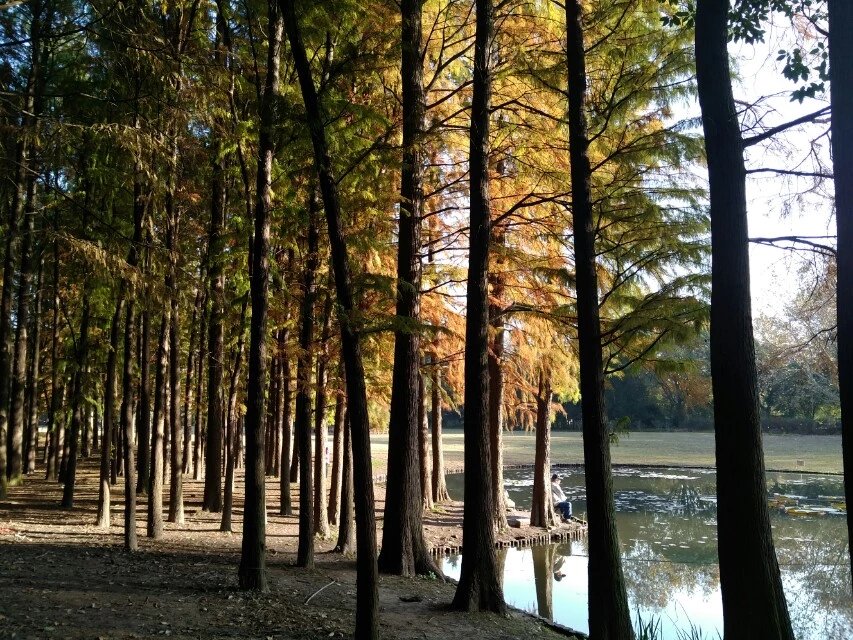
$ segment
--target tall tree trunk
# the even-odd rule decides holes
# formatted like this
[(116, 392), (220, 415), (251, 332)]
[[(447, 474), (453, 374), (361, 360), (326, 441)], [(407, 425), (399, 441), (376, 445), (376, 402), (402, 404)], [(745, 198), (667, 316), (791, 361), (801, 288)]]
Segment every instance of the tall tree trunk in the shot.
[(318, 175), (327, 223), (340, 317), (342, 354), (345, 364), (349, 417), (353, 450), (354, 486), (357, 526), (357, 568), (355, 636), (363, 640), (372, 640), (378, 637), (378, 579), (374, 501), (369, 419), (364, 370), (360, 345), (360, 335), (350, 321), (356, 309), (352, 289), (350, 264), (341, 224), (341, 211), (336, 182), (332, 168), (318, 96), (296, 16), (293, 0), (280, 0), (303, 99), (314, 155), (314, 164)]
[[(835, 185), (835, 199), (838, 236), (837, 273), (838, 354), (839, 386), (842, 414), (842, 441), (845, 481), (845, 493), (847, 504), (853, 504), (853, 96), (846, 85), (853, 76), (853, 45), (849, 34), (853, 33), (853, 4), (840, 0), (829, 0), (829, 46), (832, 99), (832, 144)], [(853, 540), (853, 511), (847, 510), (848, 540)], [(850, 552), (851, 578), (853, 580), (853, 552)]]
[(311, 187), (308, 210), (307, 251), (303, 276), (299, 324), (300, 329), (299, 342), (299, 354), (297, 364), (297, 386), (295, 424), (295, 429), (299, 451), (299, 539), (296, 565), (304, 567), (313, 567), (314, 540), (314, 521), (312, 516), (313, 494), (313, 472), (311, 454), (312, 439), (311, 434), (311, 375), (313, 368), (312, 351), (313, 347), (314, 309), (316, 294), (316, 272), (319, 265), (318, 247), (317, 204), (315, 190)]
[(712, 254), (712, 286), (710, 340), (717, 470), (717, 517), (720, 578), (726, 639), (765, 638), (792, 639), (793, 635), (773, 543), (767, 501), (760, 422), (751, 309), (746, 196), (742, 136), (732, 92), (728, 50), (729, 0), (700, 0), (697, 4), (695, 42), (699, 101), (702, 115), (709, 180)]
[(491, 457), (489, 415), (488, 327), (489, 321), (487, 276), (489, 264), (490, 226), (490, 200), (488, 184), (489, 122), (491, 87), (491, 55), (494, 10), (492, 0), (476, 0), (476, 23), (470, 137), (470, 236), (466, 315), (464, 417), (465, 502), (463, 524), (463, 538), (465, 547), (460, 576), (453, 603), (454, 608), (468, 611), (485, 610), (503, 613), (505, 609), (495, 550), (494, 508), (494, 493), (491, 478)]
[(90, 307), (88, 296), (88, 287), (82, 303), (80, 329), (75, 351), (75, 369), (73, 381), (72, 402), (72, 414), (69, 432), (64, 436), (68, 446), (68, 450), (64, 480), (63, 495), (61, 504), (63, 508), (69, 509), (73, 507), (76, 478), (79, 436), (83, 417), (83, 392), (85, 366), (88, 358), (89, 340)]
[(265, 538), (264, 401), (264, 381), (266, 377), (266, 339), (269, 277), (268, 268), (269, 257), (270, 211), (272, 204), (271, 177), (274, 148), (273, 128), (275, 123), (274, 99), (278, 91), (282, 26), (282, 17), (274, 0), (268, 0), (268, 40), (267, 69), (261, 104), (256, 201), (254, 220), (254, 234), (250, 270), (250, 286), (252, 311), (248, 365), (247, 410), (245, 420), (246, 448), (245, 498), (242, 551), (239, 572), (240, 588), (266, 591)]
[(14, 349), (14, 360), (12, 376), (11, 405), (7, 444), (7, 474), (10, 484), (16, 484), (22, 480), (23, 472), (23, 447), (26, 415), (25, 411), (26, 405), (28, 334), (34, 266), (33, 256), (36, 182), (34, 177), (28, 175), (26, 191), (24, 214), (21, 223), (20, 272), (18, 285), (16, 317), (17, 324)]
[(343, 428), (343, 447), (341, 500), (338, 533), (338, 539), (334, 551), (346, 555), (351, 553), (353, 545), (354, 531), (354, 516), (353, 463), (353, 455), (350, 429), (346, 405), (344, 405)]
[[(493, 333), (488, 359), (489, 375), (489, 420), (491, 459), (492, 487), (494, 495), (494, 517), (496, 529), (501, 530), (507, 529), (506, 508), (504, 496), (503, 460), (504, 402), (504, 379), (503, 364), (505, 345), (503, 310), (501, 300), (504, 294), (503, 255), (498, 253), (497, 265), (489, 271), (488, 281), (491, 292), (491, 299), (497, 301), (489, 304), (489, 318)], [(500, 253), (505, 247), (505, 228), (497, 227), (493, 232), (493, 241)]]
[(168, 374), (169, 356), (169, 318), (170, 308), (167, 304), (162, 316), (157, 349), (157, 361), (155, 374), (153, 423), (151, 442), (151, 465), (149, 477), (147, 524), (147, 536), (154, 539), (160, 539), (163, 534), (163, 516), (162, 512), (163, 500), (163, 488), (165, 456), (164, 451), (164, 441), (166, 405), (166, 379)]
[[(196, 294), (190, 328), (190, 339), (188, 347), (183, 404), (182, 409), (183, 441), (182, 460), (181, 466), (184, 474), (190, 474), (192, 459), (191, 455), (192, 449), (192, 406), (194, 402), (193, 388), (194, 384), (195, 365), (196, 339), (200, 332), (196, 330), (198, 315), (206, 305), (206, 295), (203, 295), (202, 287), (198, 287)], [(204, 272), (200, 274), (200, 281), (204, 281)], [(200, 404), (200, 398), (195, 402)]]
[(291, 372), (290, 355), (287, 349), (287, 344), (289, 337), (289, 329), (283, 327), (279, 334), (279, 356), (281, 360), (282, 374), (282, 427), (283, 431), (282, 440), (280, 479), (280, 515), (292, 515), (292, 499), (290, 487), (290, 465), (293, 446), (292, 427), (292, 407)]
[(420, 479), (418, 403), (419, 335), (411, 328), (419, 315), (420, 265), (420, 228), (423, 205), (422, 180), (422, 144), (425, 103), (423, 86), (422, 37), (422, 0), (405, 0), (401, 3), (402, 29), (401, 75), (403, 82), (403, 154), (398, 242), (396, 314), (405, 325), (395, 331), (395, 341), (390, 414), (386, 494), (383, 527), (383, 542), (377, 563), (381, 572), (408, 576), (440, 571), (430, 554), (423, 535), (422, 517), (423, 507)]
[(419, 481), (424, 510), (430, 510), (434, 507), (430, 481), (430, 457), (429, 434), (429, 424), (426, 405), (427, 401), (424, 376), (422, 369), (418, 375), (418, 438), (419, 460)]
[(38, 442), (39, 408), (39, 387), (41, 352), (41, 328), (43, 272), (43, 261), (40, 257), (34, 294), (32, 332), (31, 334), (29, 364), (27, 375), (27, 382), (25, 438), (24, 446), (25, 450), (25, 461), (24, 472), (28, 474), (35, 472)]
[[(183, 477), (182, 434), (180, 415), (180, 365), (178, 299), (177, 283), (178, 237), (178, 212), (173, 210), (167, 228), (167, 249), (170, 255), (170, 262), (166, 285), (166, 291), (170, 292), (169, 339), (170, 364), (169, 369), (169, 421), (171, 432), (170, 494), (169, 498), (168, 521), (180, 524), (184, 524), (183, 490), (182, 481)], [(177, 151), (172, 156), (177, 163)], [(167, 210), (171, 208), (167, 199)]]
[(433, 367), (431, 387), (431, 420), (432, 442), (432, 471), (431, 482), (432, 496), (435, 503), (444, 502), (450, 499), (446, 483), (446, 478), (444, 470), (444, 463), (442, 433), (442, 419), (440, 387), (441, 383), (441, 372), (438, 364), (433, 357)]
[(59, 415), (61, 407), (61, 394), (64, 389), (61, 379), (59, 360), (59, 308), (60, 304), (59, 291), (59, 269), (60, 259), (57, 240), (54, 238), (53, 249), (53, 288), (52, 319), (51, 354), (50, 401), (48, 412), (47, 437), (49, 442), (46, 465), (46, 480), (56, 480), (58, 476), (59, 426)]
[[(208, 356), (208, 324), (210, 316), (210, 306), (205, 303), (202, 308), (201, 323), (199, 335), (199, 350), (197, 362), (197, 369), (195, 378), (195, 395), (198, 400), (195, 404), (193, 422), (192, 466), (194, 479), (198, 480), (202, 478), (203, 443), (205, 430), (204, 421), (209, 412), (206, 406), (202, 413), (202, 393), (206, 389), (205, 366)], [(206, 298), (210, 296), (208, 291)]]
[(326, 458), (328, 436), (325, 421), (327, 394), (328, 345), (330, 336), (332, 305), (331, 293), (327, 292), (323, 312), (320, 346), (318, 354), (316, 393), (315, 425), (314, 502), (314, 530), (316, 535), (324, 539), (330, 537), (330, 529), (328, 517), (327, 469)]
[(233, 494), (234, 484), (234, 472), (239, 453), (239, 429), (240, 419), (237, 414), (236, 406), (237, 388), (244, 352), (246, 315), (248, 300), (244, 298), (241, 310), (238, 341), (235, 349), (228, 396), (226, 428), (227, 434), (227, 452), (224, 502), (222, 510), (221, 531), (232, 531)]
[(111, 491), (111, 463), (114, 431), (117, 364), (122, 312), (124, 307), (125, 285), (121, 282), (117, 296), (117, 301), (110, 327), (110, 340), (108, 349), (104, 409), (103, 433), (101, 439), (101, 447), (98, 506), (96, 523), (99, 528), (109, 529), (111, 522), (110, 513)]
[[(139, 398), (138, 450), (139, 454), (136, 494), (147, 494), (150, 484), (151, 464), (151, 454), (153, 450), (151, 443), (151, 398), (150, 365), (151, 300), (149, 287), (146, 283), (143, 288), (141, 317), (141, 325)], [(149, 231), (145, 239), (145, 264), (144, 275), (149, 277), (151, 270), (151, 260), (150, 249), (151, 239)]]
[(589, 142), (586, 119), (586, 90), (587, 84), (581, 8), (579, 0), (566, 0), (569, 135), (574, 245), (575, 254), (581, 401), (582, 409), (584, 454), (589, 532), (589, 622), (591, 638), (620, 640), (634, 638), (621, 561), (612, 485), (609, 434), (604, 413), (603, 394), (603, 373), (595, 244), (596, 227), (591, 202), (591, 171), (588, 153)]
[(330, 524), (337, 525), (339, 521), (341, 495), (344, 428), (345, 430), (344, 415), (345, 408), (343, 394), (338, 392), (335, 408), (333, 438), (333, 451), (329, 501), (328, 508), (328, 517)]
[(530, 518), (530, 524), (537, 527), (550, 528), (556, 521), (551, 493), (550, 476), (550, 461), (551, 399), (552, 393), (550, 376), (543, 371), (540, 375), (536, 401), (537, 405), (534, 478)]
[[(124, 436), (123, 458), (125, 470), (124, 477), (124, 549), (131, 552), (136, 551), (138, 547), (136, 524), (136, 474), (134, 454), (133, 392), (134, 387), (133, 362), (135, 301), (132, 294), (128, 299), (125, 320), (124, 351), (120, 429)], [(128, 266), (134, 270), (139, 264), (139, 249), (142, 245), (145, 204), (141, 183), (142, 171), (141, 163), (137, 159), (134, 169), (134, 202), (133, 206), (134, 226), (134, 234), (127, 260)]]

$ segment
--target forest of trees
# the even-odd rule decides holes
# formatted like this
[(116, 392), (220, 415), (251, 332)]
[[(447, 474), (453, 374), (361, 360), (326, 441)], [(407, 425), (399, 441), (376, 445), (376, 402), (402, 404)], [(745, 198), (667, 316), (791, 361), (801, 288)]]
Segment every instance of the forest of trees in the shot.
[[(0, 5), (0, 203), (3, 267), (0, 307), (0, 497), (34, 473), (63, 483), (62, 507), (74, 508), (79, 459), (93, 455), (101, 461), (97, 524), (109, 528), (111, 494), (123, 483), (125, 549), (137, 550), (136, 499), (147, 503), (146, 536), (159, 538), (167, 522), (183, 522), (182, 477), (204, 479), (204, 510), (222, 514), (222, 530), (231, 530), (235, 467), (246, 473), (239, 585), (266, 591), (266, 512), (292, 513), (289, 483), (299, 483), (299, 566), (314, 565), (314, 539), (338, 527), (338, 550), (358, 557), (356, 638), (378, 637), (377, 574), (439, 574), (423, 538), (423, 510), (446, 498), (441, 441), (443, 411), (463, 409), (465, 457), (464, 555), (454, 608), (504, 611), (494, 532), (504, 526), (501, 434), (508, 428), (550, 429), (554, 410), (565, 402), (582, 424), (588, 507), (590, 633), (598, 640), (633, 637), (616, 531), (609, 447), (621, 397), (657, 394), (663, 426), (682, 428), (697, 411), (716, 432), (720, 566), (726, 638), (792, 638), (769, 522), (761, 447), (761, 417), (781, 416), (842, 425), (845, 469), (853, 474), (853, 91), (852, 4), (846, 0), (535, 0), (267, 1), (28, 0)], [(791, 128), (829, 117), (833, 166), (799, 172), (835, 186), (837, 242), (792, 241), (821, 255), (822, 272), (814, 289), (791, 301), (789, 319), (752, 325), (746, 175), (763, 170), (746, 151)], [(795, 99), (832, 98), (809, 116), (772, 126), (733, 97), (729, 42), (760, 42), (770, 18), (786, 25), (792, 45), (780, 53)], [(370, 433), (388, 430), (390, 443), (381, 553), (377, 546)], [(281, 479), (282, 504), (271, 505), (264, 494), (268, 475)], [(537, 475), (547, 474), (547, 437), (537, 458)], [(698, 99), (700, 120), (680, 117)]]

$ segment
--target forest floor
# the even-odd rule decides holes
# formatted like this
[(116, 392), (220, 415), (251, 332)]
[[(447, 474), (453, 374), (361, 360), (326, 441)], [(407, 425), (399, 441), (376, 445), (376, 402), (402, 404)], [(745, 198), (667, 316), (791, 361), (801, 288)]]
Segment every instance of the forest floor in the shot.
[[(60, 510), (61, 485), (34, 477), (11, 489), (9, 498), (0, 504), (0, 638), (53, 639), (212, 638), (270, 639), (347, 637), (353, 633), (355, 602), (355, 559), (331, 552), (336, 540), (337, 527), (330, 538), (316, 541), (315, 567), (310, 570), (294, 568), (298, 532), (295, 487), (293, 516), (278, 516), (278, 480), (267, 479), (268, 526), (267, 543), (270, 593), (254, 594), (237, 590), (237, 578), (242, 526), (242, 473), (238, 473), (232, 534), (219, 531), (220, 515), (201, 512), (202, 482), (184, 478), (185, 524), (166, 523), (163, 539), (154, 541), (145, 537), (146, 498), (139, 499), (137, 513), (139, 553), (123, 553), (123, 482), (113, 487), (112, 526), (108, 532), (96, 527), (97, 471), (94, 459), (81, 463), (74, 510)], [(382, 575), (380, 583), (381, 634), (383, 638), (420, 639), (475, 638), (489, 640), (535, 637), (565, 638), (535, 618), (515, 611), (504, 617), (449, 611), (454, 585), (432, 578), (407, 579)], [(424, 517), (426, 534), (431, 545), (458, 545), (461, 538), (461, 503), (450, 503)], [(385, 486), (378, 484), (376, 496), (380, 516)], [(508, 539), (526, 534), (524, 530), (510, 529)], [(168, 484), (163, 497), (168, 501)]]

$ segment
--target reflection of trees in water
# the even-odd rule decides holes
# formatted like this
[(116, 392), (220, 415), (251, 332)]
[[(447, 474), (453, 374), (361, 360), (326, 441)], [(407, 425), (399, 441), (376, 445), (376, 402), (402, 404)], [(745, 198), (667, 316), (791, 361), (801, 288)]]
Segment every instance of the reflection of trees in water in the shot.
[(719, 571), (716, 563), (686, 563), (669, 560), (647, 542), (637, 540), (626, 550), (623, 564), (629, 596), (635, 606), (651, 609), (661, 609), (667, 606), (675, 597), (678, 592), (700, 593), (707, 598), (716, 592), (719, 586)]
[(556, 545), (550, 544), (546, 545), (536, 545), (531, 548), (532, 553), (538, 614), (553, 621), (553, 577), (555, 566)]
[(703, 500), (703, 494), (695, 484), (689, 484), (683, 482), (669, 491), (668, 498), (671, 504), (671, 508), (674, 513), (692, 515), (701, 512), (715, 512), (715, 504), (707, 501)]
[(782, 569), (785, 589), (794, 628), (798, 637), (837, 639), (853, 637), (853, 609), (851, 605), (850, 578), (850, 567), (847, 559), (846, 530), (843, 518), (794, 518), (781, 515), (772, 519), (777, 552)]

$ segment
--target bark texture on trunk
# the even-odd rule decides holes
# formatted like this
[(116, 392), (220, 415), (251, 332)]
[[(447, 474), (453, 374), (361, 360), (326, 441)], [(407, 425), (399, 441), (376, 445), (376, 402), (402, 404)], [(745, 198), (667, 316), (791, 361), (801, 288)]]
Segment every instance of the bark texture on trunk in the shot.
[(488, 277), (490, 234), (490, 202), (488, 178), (489, 127), (491, 88), (491, 56), (494, 8), (492, 0), (476, 0), (476, 25), (470, 135), (470, 242), (466, 305), (464, 422), (465, 501), (463, 524), (464, 553), (459, 581), (453, 602), (453, 608), (470, 611), (487, 610), (503, 614), (505, 609), (495, 547), (494, 506), (494, 492), (491, 477), (491, 451), (489, 421), (489, 378), (488, 363), (489, 341)]
[(591, 170), (588, 152), (589, 143), (586, 119), (586, 95), (587, 83), (581, 7), (579, 0), (566, 0), (568, 90), (568, 110), (574, 244), (576, 273), (580, 381), (589, 535), (589, 614), (590, 636), (602, 640), (620, 640), (634, 638), (621, 560), (613, 497), (609, 434), (605, 417), (603, 398), (603, 373), (595, 244), (596, 227), (591, 200)]
[(732, 91), (728, 49), (729, 0), (700, 0), (697, 4), (695, 42), (699, 101), (701, 106), (709, 180), (712, 253), (712, 287), (710, 340), (717, 469), (717, 517), (720, 578), (726, 639), (766, 638), (793, 639), (793, 635), (771, 533), (763, 459), (751, 308), (746, 197), (742, 136)]
[(183, 493), (183, 458), (182, 454), (183, 440), (182, 426), (180, 418), (180, 360), (179, 337), (179, 312), (177, 284), (178, 236), (178, 214), (176, 210), (170, 217), (167, 227), (167, 249), (170, 255), (169, 270), (167, 274), (166, 289), (170, 294), (169, 341), (170, 364), (169, 369), (169, 422), (171, 434), (170, 465), (170, 482), (168, 522), (184, 524)]
[(39, 408), (39, 390), (41, 355), (41, 318), (43, 294), (42, 290), (43, 280), (43, 260), (39, 258), (34, 294), (32, 327), (29, 350), (29, 365), (27, 369), (24, 453), (24, 474), (35, 472), (38, 443)]
[(422, 370), (418, 374), (418, 438), (419, 460), (419, 481), (424, 510), (429, 511), (434, 507), (430, 479), (430, 463), (429, 422), (427, 412), (427, 401), (424, 374)]
[(162, 316), (158, 339), (156, 372), (155, 377), (153, 425), (151, 443), (151, 465), (149, 477), (149, 492), (147, 508), (147, 536), (154, 539), (160, 539), (163, 533), (162, 496), (163, 491), (165, 458), (164, 451), (164, 442), (166, 403), (166, 379), (168, 374), (169, 350), (168, 332), (169, 322), (169, 309), (168, 305)]
[(419, 315), (420, 263), (420, 230), (423, 204), (422, 181), (423, 154), (420, 147), (422, 143), (425, 108), (423, 84), (422, 39), (422, 0), (404, 0), (401, 4), (402, 32), (403, 151), (398, 242), (396, 314), (404, 325), (395, 331), (394, 359), (391, 396), (386, 493), (383, 526), (383, 542), (377, 563), (381, 572), (406, 576), (441, 572), (429, 553), (424, 539), (422, 522), (423, 502), (420, 473), (419, 437), (420, 425), (418, 420), (419, 334), (412, 328)]
[(265, 481), (264, 454), (265, 450), (264, 425), (265, 408), (264, 383), (266, 376), (266, 348), (269, 272), (270, 213), (272, 206), (271, 174), (274, 151), (275, 100), (278, 89), (282, 23), (281, 14), (275, 0), (268, 0), (268, 40), (267, 69), (261, 104), (256, 201), (254, 216), (254, 238), (252, 246), (250, 270), (251, 315), (248, 363), (247, 410), (244, 423), (246, 436), (245, 498), (241, 560), (238, 575), (241, 588), (262, 591), (268, 590), (266, 570), (266, 544)]
[[(853, 30), (853, 4), (847, 0), (829, 0), (829, 44), (832, 109), (832, 146), (835, 183), (835, 198), (838, 239), (837, 270), (838, 360), (842, 423), (842, 442), (845, 482), (845, 495), (848, 506), (853, 502), (853, 96), (848, 83), (853, 75), (853, 40), (849, 37)], [(853, 540), (853, 511), (847, 510), (848, 540)], [(853, 551), (849, 555), (851, 566), (851, 579), (853, 579)]]
[[(150, 336), (151, 330), (150, 291), (146, 283), (142, 294), (140, 358), (138, 449), (139, 455), (136, 491), (137, 495), (147, 493), (150, 485), (151, 447), (151, 394), (150, 371)], [(150, 275), (150, 234), (148, 232), (145, 239), (145, 276)]]
[(323, 119), (310, 65), (297, 20), (293, 0), (280, 0), (306, 112), (308, 125), (327, 223), (340, 317), (342, 355), (345, 365), (349, 416), (353, 452), (354, 482), (357, 528), (357, 572), (355, 637), (370, 640), (378, 637), (378, 578), (374, 502), (369, 419), (366, 386), (358, 329), (353, 324), (353, 315), (356, 310), (352, 287), (352, 280), (348, 253), (341, 222), (341, 209), (326, 138)]
[(324, 539), (329, 537), (330, 531), (328, 516), (328, 501), (327, 468), (326, 460), (328, 437), (325, 421), (327, 398), (326, 384), (327, 380), (328, 357), (328, 346), (330, 335), (332, 304), (331, 292), (328, 292), (324, 303), (320, 344), (318, 355), (316, 393), (316, 404), (314, 426), (315, 444), (314, 479), (314, 531), (316, 535)]
[(343, 447), (344, 431), (345, 427), (344, 418), (345, 411), (343, 395), (338, 392), (334, 417), (332, 464), (328, 510), (328, 517), (330, 524), (337, 525), (339, 520), (342, 477)]
[(354, 492), (353, 485), (353, 455), (350, 428), (348, 417), (348, 411), (344, 407), (343, 428), (343, 446), (341, 500), (337, 543), (334, 551), (346, 555), (352, 552), (355, 533)]
[(280, 515), (292, 515), (292, 498), (290, 488), (290, 462), (293, 439), (292, 434), (292, 397), (290, 356), (287, 346), (289, 339), (289, 329), (282, 329), (279, 334), (279, 354), (281, 370), (282, 396), (282, 439), (280, 473)]
[(59, 288), (59, 272), (60, 260), (58, 242), (54, 239), (53, 248), (52, 325), (51, 348), (50, 401), (48, 412), (47, 437), (50, 446), (46, 445), (46, 480), (56, 480), (58, 476), (58, 458), (60, 442), (59, 435), (61, 396), (65, 386), (62, 382), (59, 364), (59, 309), (60, 305)]

